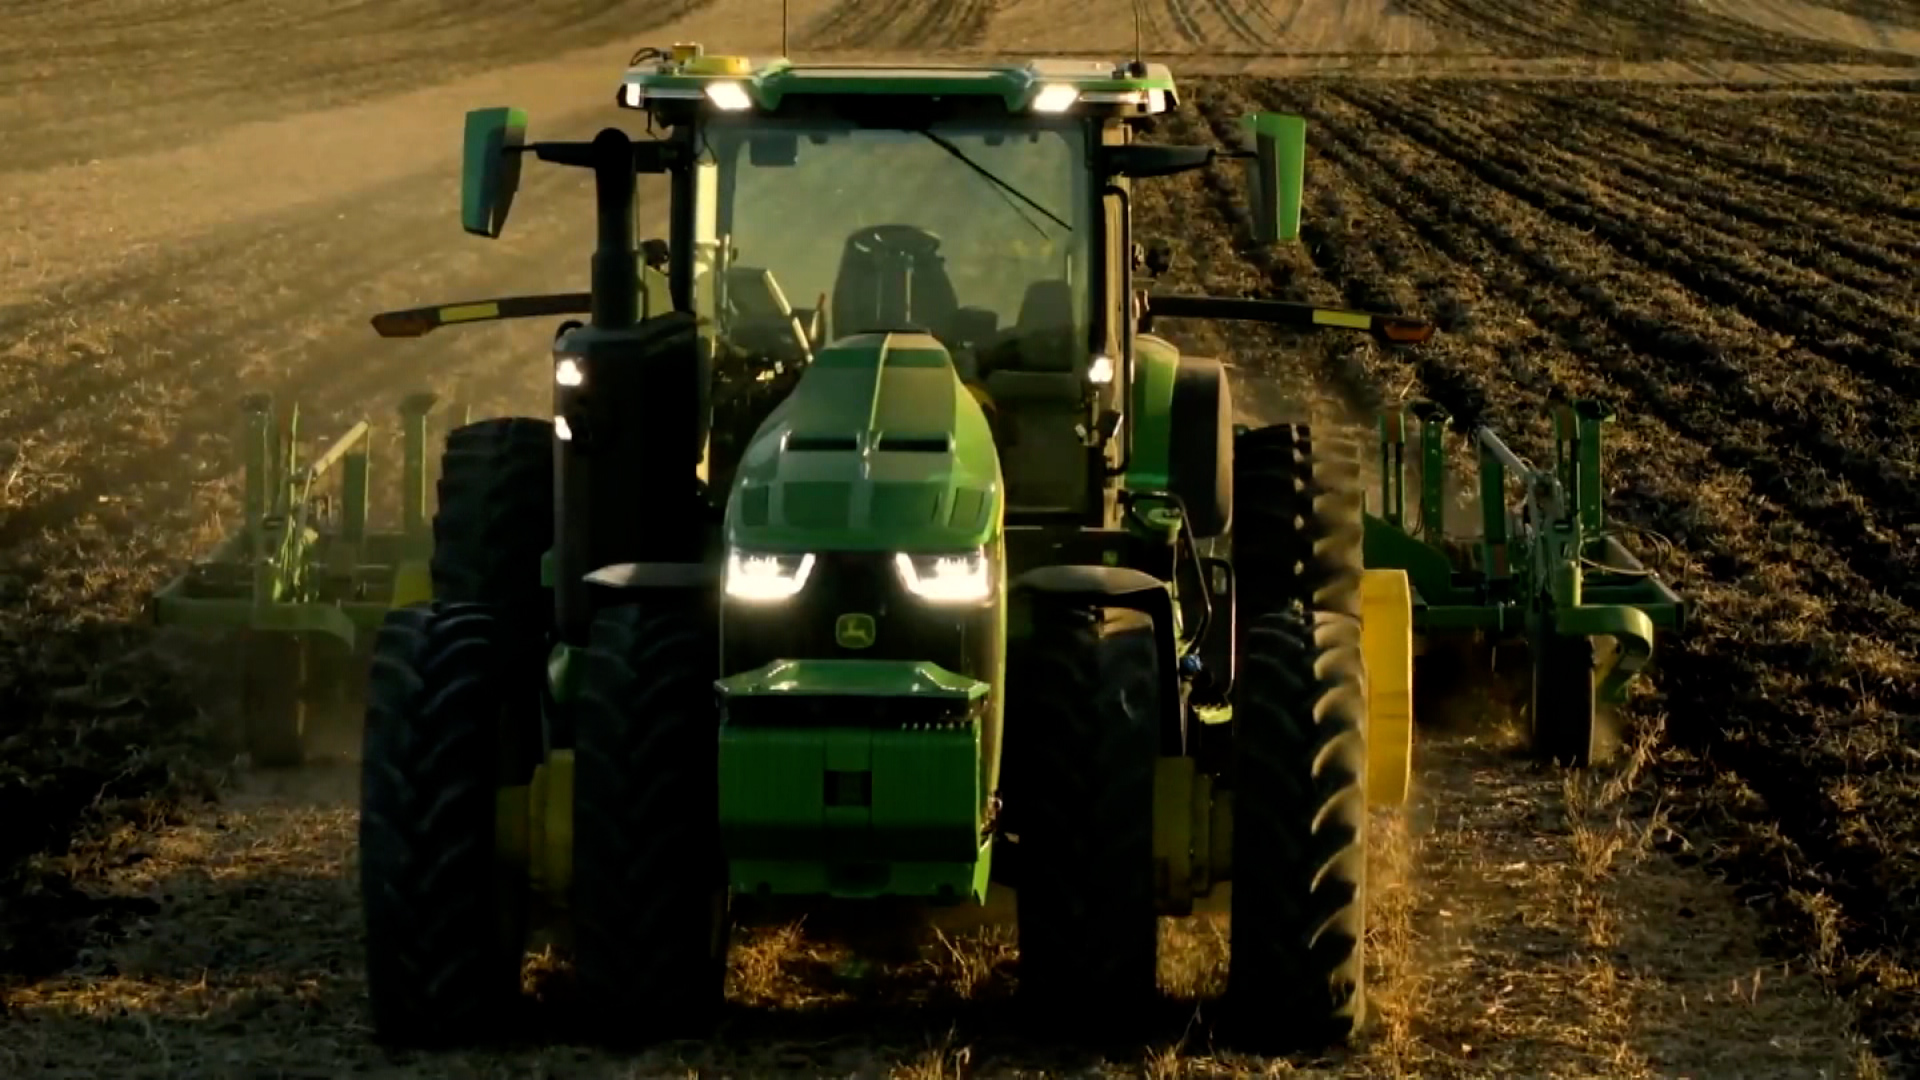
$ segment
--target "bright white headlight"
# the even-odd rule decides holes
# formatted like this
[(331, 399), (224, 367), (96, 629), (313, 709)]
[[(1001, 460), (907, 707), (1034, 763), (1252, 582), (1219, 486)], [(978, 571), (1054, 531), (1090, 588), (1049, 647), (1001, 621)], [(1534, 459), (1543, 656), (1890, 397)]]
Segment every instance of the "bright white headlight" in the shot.
[(752, 602), (768, 602), (790, 599), (802, 591), (816, 562), (814, 554), (757, 554), (731, 550), (728, 555), (725, 579), (725, 591), (731, 598)]
[(1080, 97), (1080, 90), (1072, 85), (1058, 84), (1051, 84), (1042, 87), (1035, 96), (1032, 106), (1032, 111), (1040, 113), (1062, 113), (1072, 108)]
[(565, 387), (578, 387), (584, 384), (584, 371), (577, 361), (571, 357), (562, 357), (555, 365), (555, 381), (557, 385)]
[(752, 108), (752, 99), (745, 86), (738, 82), (725, 81), (706, 84), (705, 93), (708, 99), (718, 108), (725, 111), (744, 111)]
[(896, 569), (905, 588), (922, 599), (938, 603), (961, 603), (983, 601), (991, 595), (991, 579), (988, 561), (984, 550), (977, 549), (970, 553), (929, 555), (900, 553), (895, 556)]
[(560, 441), (572, 442), (573, 436), (570, 424), (565, 416), (557, 416), (553, 419), (557, 436)]
[(1109, 357), (1102, 355), (1097, 355), (1092, 359), (1088, 372), (1089, 381), (1095, 384), (1109, 384), (1114, 379), (1115, 371), (1113, 360)]

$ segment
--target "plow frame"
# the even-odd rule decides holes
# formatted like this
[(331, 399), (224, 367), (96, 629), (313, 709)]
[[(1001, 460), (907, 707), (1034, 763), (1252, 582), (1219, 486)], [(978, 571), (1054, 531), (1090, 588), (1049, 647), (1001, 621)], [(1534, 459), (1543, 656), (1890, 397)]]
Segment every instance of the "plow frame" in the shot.
[[(244, 403), (244, 517), (239, 531), (155, 593), (148, 608), (155, 624), (198, 628), (327, 635), (351, 649), (362, 645), (410, 582), (403, 580), (423, 566), (431, 548), (426, 467), (426, 421), (437, 400), (431, 393), (416, 393), (402, 400), (399, 410), (404, 442), (401, 485), (402, 523), (399, 531), (375, 532), (368, 527), (371, 423), (362, 419), (306, 464), (300, 461), (297, 405), (276, 411), (270, 394), (251, 395)], [(336, 491), (322, 491), (323, 482), (337, 478)]]
[(362, 700), (372, 642), (388, 610), (430, 598), (428, 563), (432, 545), (426, 460), (427, 419), (437, 401), (431, 393), (407, 395), (398, 408), (403, 438), (400, 529), (376, 532), (369, 525), (372, 424), (362, 419), (307, 461), (302, 459), (297, 405), (277, 409), (270, 394), (251, 395), (242, 403), (243, 516), (239, 529), (148, 598), (147, 615), (153, 625), (237, 634), (242, 716), (234, 740), (250, 752), (256, 764), (277, 767), (300, 765), (324, 716), (351, 723)]
[[(1382, 506), (1365, 517), (1366, 565), (1404, 569), (1414, 590), (1413, 616), (1416, 634), (1437, 636), (1478, 635), (1491, 640), (1523, 638), (1536, 646), (1552, 637), (1607, 640), (1613, 647), (1598, 661), (1593, 695), (1596, 703), (1621, 704), (1633, 679), (1651, 659), (1656, 632), (1685, 629), (1686, 602), (1621, 543), (1605, 514), (1602, 427), (1614, 417), (1610, 407), (1597, 401), (1557, 398), (1553, 403), (1554, 461), (1540, 469), (1510, 449), (1489, 427), (1477, 426), (1469, 434), (1478, 463), (1479, 538), (1448, 537), (1445, 517), (1449, 483), (1445, 432), (1450, 416), (1432, 402), (1413, 402), (1389, 408), (1378, 418)], [(1409, 444), (1418, 444), (1417, 518), (1408, 522)], [(1517, 505), (1509, 499), (1510, 486), (1521, 490)]]

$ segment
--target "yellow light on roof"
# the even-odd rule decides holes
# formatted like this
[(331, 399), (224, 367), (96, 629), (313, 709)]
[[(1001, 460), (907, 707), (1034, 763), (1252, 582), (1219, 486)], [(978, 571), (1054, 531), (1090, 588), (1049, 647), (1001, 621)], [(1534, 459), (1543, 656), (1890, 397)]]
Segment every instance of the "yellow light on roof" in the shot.
[(685, 74), (746, 76), (751, 74), (752, 66), (748, 57), (734, 55), (714, 55), (698, 57), (687, 62), (682, 66)]

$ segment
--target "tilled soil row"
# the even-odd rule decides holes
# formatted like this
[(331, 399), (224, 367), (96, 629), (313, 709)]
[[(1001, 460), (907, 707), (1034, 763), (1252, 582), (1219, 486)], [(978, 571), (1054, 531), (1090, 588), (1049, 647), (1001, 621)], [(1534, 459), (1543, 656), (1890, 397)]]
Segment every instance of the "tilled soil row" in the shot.
[[(1553, 131), (1552, 147), (1614, 172), (1610, 182), (1677, 207), (1682, 207), (1701, 224), (1738, 234), (1742, 239), (1845, 284), (1869, 290), (1873, 295), (1911, 304), (1916, 289), (1908, 268), (1920, 255), (1920, 240), (1904, 242), (1888, 235), (1882, 223), (1814, 205), (1785, 186), (1738, 178), (1719, 168), (1677, 156), (1644, 139), (1628, 137), (1613, 122), (1596, 122), (1565, 107), (1565, 98), (1537, 96), (1526, 101), (1527, 114)], [(1900, 153), (1887, 155), (1888, 169), (1904, 158)], [(1825, 118), (1809, 121), (1825, 126)]]
[[(1871, 382), (1722, 305), (1753, 295), (1727, 284), (1733, 270), (1765, 265), (1736, 231), (1693, 241), (1698, 225), (1677, 202), (1687, 189), (1668, 189), (1663, 236), (1648, 239), (1641, 215), (1620, 214), (1607, 161), (1587, 173), (1539, 145), (1554, 129), (1489, 110), (1507, 94), (1429, 86), (1395, 90), (1219, 83), (1201, 90), (1198, 110), (1222, 138), (1247, 100), (1308, 115), (1312, 134), (1311, 226), (1302, 230), (1308, 256), (1351, 302), (1435, 311), (1449, 334), (1410, 363), (1369, 353), (1362, 360), (1378, 386), (1408, 381), (1464, 419), (1486, 419), (1532, 453), (1544, 449), (1546, 396), (1553, 388), (1615, 400), (1624, 410), (1612, 433), (1613, 511), (1622, 523), (1655, 533), (1628, 539), (1655, 556), (1699, 606), (1694, 628), (1662, 646), (1655, 688), (1641, 707), (1663, 710), (1683, 752), (1668, 762), (1669, 796), (1691, 812), (1698, 842), (1840, 980), (1854, 986), (1886, 1046), (1911, 1055), (1920, 1043), (1909, 921), (1920, 912), (1920, 794), (1910, 717), (1920, 714), (1918, 567), (1892, 526), (1910, 520), (1912, 484), (1891, 462), (1905, 437), (1895, 416), (1885, 428), (1859, 418), (1888, 411)], [(1602, 113), (1617, 106), (1589, 91), (1577, 99), (1558, 89), (1521, 96)], [(1888, 370), (1911, 370), (1913, 355), (1896, 347), (1880, 357)]]
[(845, 0), (802, 31), (798, 39), (803, 48), (822, 49), (902, 49), (917, 48), (956, 49), (978, 44), (984, 37), (997, 3), (990, 0)]
[[(132, 154), (205, 138), (211, 113), (223, 123), (265, 120), (344, 104), (578, 48), (630, 41), (708, 5), (712, 0), (546, 0), (533, 6), (512, 0), (410, 0), (313, 3), (302, 0), (206, 0), (183, 5), (169, 0), (112, 0), (98, 4), (46, 4), (4, 20), (9, 33), (0, 42), (0, 82), (10, 86), (9, 144), (0, 171), (23, 171)], [(514, 32), (500, 29), (510, 15)]]
[(1517, 57), (1584, 57), (1650, 60), (1673, 58), (1843, 63), (1871, 59), (1898, 64), (1912, 63), (1911, 56), (1822, 44), (1768, 30), (1716, 14), (1658, 0), (1552, 0), (1521, 6), (1490, 0), (1403, 0), (1402, 7), (1473, 47)]

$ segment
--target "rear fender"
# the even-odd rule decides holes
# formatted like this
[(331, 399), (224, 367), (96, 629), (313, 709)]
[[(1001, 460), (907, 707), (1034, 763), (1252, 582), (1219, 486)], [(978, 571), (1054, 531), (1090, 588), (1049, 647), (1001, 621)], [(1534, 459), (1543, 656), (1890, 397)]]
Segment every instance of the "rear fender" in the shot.
[(1024, 595), (1067, 606), (1114, 608), (1139, 612), (1151, 618), (1162, 672), (1161, 715), (1161, 754), (1169, 756), (1180, 756), (1187, 752), (1181, 700), (1171, 684), (1177, 676), (1177, 646), (1173, 596), (1166, 583), (1144, 572), (1128, 568), (1093, 565), (1056, 565), (1029, 570), (1011, 582), (1010, 593), (1016, 597)]

